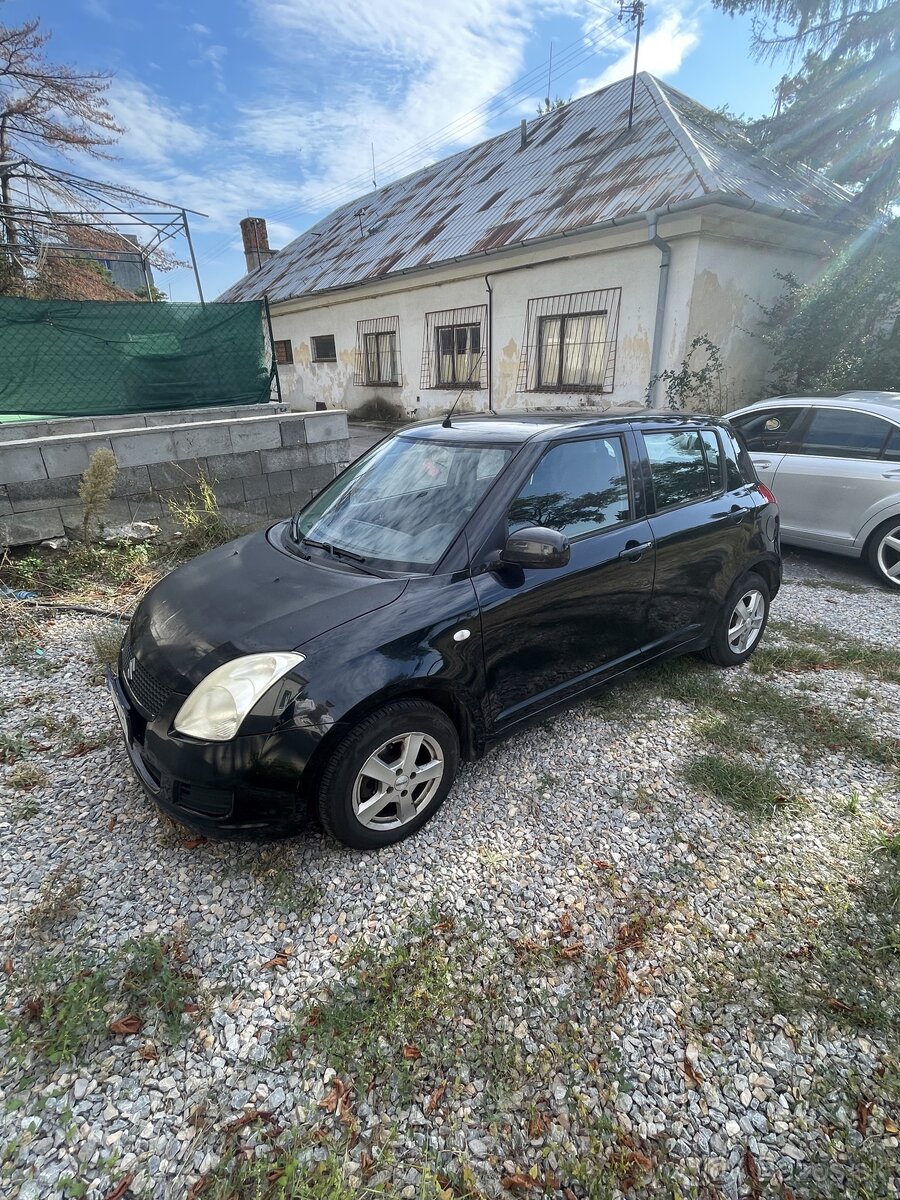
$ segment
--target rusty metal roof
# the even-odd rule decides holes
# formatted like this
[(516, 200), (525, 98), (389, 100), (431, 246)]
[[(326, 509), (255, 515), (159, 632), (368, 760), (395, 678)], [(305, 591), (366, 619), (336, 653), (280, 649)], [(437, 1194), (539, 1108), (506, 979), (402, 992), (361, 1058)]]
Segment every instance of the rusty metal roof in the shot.
[(671, 205), (689, 205), (706, 197), (782, 210), (790, 217), (813, 220), (833, 216), (847, 203), (849, 193), (810, 170), (777, 165), (760, 154), (722, 118), (646, 73), (638, 74), (633, 129), (627, 130), (630, 77), (530, 122), (524, 148), (518, 128), (453, 155), (338, 208), (221, 295), (221, 300), (234, 301), (268, 296), (272, 302), (355, 286), (375, 280), (639, 215)]

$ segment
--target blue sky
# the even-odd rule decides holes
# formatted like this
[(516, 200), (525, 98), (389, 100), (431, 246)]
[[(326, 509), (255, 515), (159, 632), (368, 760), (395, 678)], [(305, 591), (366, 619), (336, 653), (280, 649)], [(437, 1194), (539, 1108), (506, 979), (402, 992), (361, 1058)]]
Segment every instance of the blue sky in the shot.
[[(110, 102), (125, 131), (111, 163), (78, 163), (74, 170), (134, 186), (148, 193), (209, 215), (191, 223), (207, 299), (244, 274), (237, 222), (248, 213), (268, 218), (271, 244), (280, 247), (338, 204), (370, 189), (372, 142), (379, 184), (518, 123), (545, 95), (549, 49), (553, 46), (552, 96), (575, 97), (631, 73), (632, 33), (617, 22), (612, 0), (133, 0), (5, 0), (0, 15), (7, 24), (38, 16), (54, 34), (47, 53), (80, 68), (113, 71)], [(676, 0), (648, 0), (639, 65), (704, 103), (754, 115), (771, 110), (773, 89), (784, 65), (762, 65), (751, 59), (749, 20), (728, 18), (709, 7)], [(191, 274), (179, 269), (156, 280), (175, 299), (196, 299)]]

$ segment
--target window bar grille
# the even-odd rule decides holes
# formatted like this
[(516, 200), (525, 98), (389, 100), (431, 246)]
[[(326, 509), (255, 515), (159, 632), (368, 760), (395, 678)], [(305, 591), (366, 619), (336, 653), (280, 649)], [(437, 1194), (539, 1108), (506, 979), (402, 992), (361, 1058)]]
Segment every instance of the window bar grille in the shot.
[[(391, 316), (357, 321), (356, 365), (353, 383), (357, 386), (399, 386), (401, 381), (401, 356), (399, 322), (399, 316)], [(394, 379), (370, 381), (367, 366), (367, 335), (387, 334), (391, 332), (394, 336), (393, 369)]]
[[(586, 292), (566, 294), (530, 299), (528, 303), (517, 382), (517, 391), (606, 394), (613, 391), (621, 287)], [(545, 382), (540, 377), (542, 322), (546, 332), (553, 332), (547, 323), (547, 318), (586, 318), (593, 315), (606, 316), (602, 339), (593, 343), (587, 343), (592, 357), (598, 352), (603, 366), (601, 383)], [(556, 354), (565, 353), (561, 345)]]
[(456, 326), (479, 326), (479, 354), (472, 354), (472, 359), (480, 358), (475, 376), (469, 387), (487, 387), (487, 368), (486, 339), (487, 305), (476, 305), (467, 307), (426, 313), (420, 379), (420, 389), (434, 389), (459, 390), (464, 381), (441, 382), (438, 359), (438, 329)]

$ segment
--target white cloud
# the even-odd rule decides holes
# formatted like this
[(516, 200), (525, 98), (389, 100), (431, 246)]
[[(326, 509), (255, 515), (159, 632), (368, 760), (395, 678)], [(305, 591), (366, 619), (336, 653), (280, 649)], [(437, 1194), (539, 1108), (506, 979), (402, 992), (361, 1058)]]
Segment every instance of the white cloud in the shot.
[(125, 130), (117, 145), (116, 152), (125, 157), (143, 162), (165, 163), (171, 160), (173, 156), (196, 154), (202, 149), (206, 141), (206, 132), (200, 127), (191, 124), (145, 84), (125, 77), (117, 77), (113, 82), (109, 95), (110, 106), (117, 121)]
[[(687, 14), (678, 7), (669, 7), (658, 21), (643, 30), (639, 50), (638, 69), (665, 78), (676, 73), (689, 53), (698, 45), (700, 38), (699, 21), (695, 13)], [(633, 34), (619, 40), (615, 46), (620, 52), (618, 57), (596, 77), (581, 79), (574, 94), (582, 96), (632, 74), (634, 49)]]
[(201, 36), (210, 34), (211, 32), (210, 28), (203, 24), (198, 22), (195, 22), (185, 27), (187, 31)]

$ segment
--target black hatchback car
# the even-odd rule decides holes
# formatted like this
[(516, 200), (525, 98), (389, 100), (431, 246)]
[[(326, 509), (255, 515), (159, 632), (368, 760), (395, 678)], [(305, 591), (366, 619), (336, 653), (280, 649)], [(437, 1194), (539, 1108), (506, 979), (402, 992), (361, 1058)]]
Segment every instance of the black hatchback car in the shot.
[(211, 833), (288, 832), (315, 810), (332, 836), (353, 847), (373, 848), (397, 841), (421, 828), (446, 797), (461, 758), (474, 759), (494, 740), (579, 699), (637, 665), (671, 654), (701, 651), (722, 667), (742, 663), (759, 643), (781, 576), (778, 510), (734, 431), (712, 418), (634, 412), (624, 416), (494, 418), (464, 417), (412, 426), (384, 440), (342, 473), (296, 517), (214, 550), (175, 570), (144, 597), (131, 622), (109, 685), (137, 777), (158, 806), (178, 821)]

